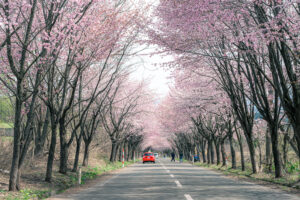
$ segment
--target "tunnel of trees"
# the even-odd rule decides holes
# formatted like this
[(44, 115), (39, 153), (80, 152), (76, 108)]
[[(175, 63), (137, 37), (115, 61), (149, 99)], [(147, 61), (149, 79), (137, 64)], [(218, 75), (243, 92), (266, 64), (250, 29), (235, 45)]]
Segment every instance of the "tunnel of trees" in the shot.
[[(22, 169), (31, 157), (37, 159), (46, 157), (45, 174), (45, 181), (52, 182), (54, 166), (57, 159), (59, 173), (66, 174), (70, 171), (76, 172), (80, 166), (88, 166), (91, 158), (90, 153), (95, 146), (108, 144), (109, 162), (115, 162), (120, 160), (124, 148), (126, 160), (132, 160), (144, 150), (155, 149), (166, 154), (174, 151), (177, 155), (183, 154), (185, 159), (190, 160), (197, 154), (204, 163), (226, 166), (230, 163), (231, 168), (245, 170), (249, 165), (253, 174), (264, 171), (279, 178), (299, 170), (300, 148), (300, 67), (299, 33), (300, 4), (295, 1), (278, 0), (264, 1), (245, 1), (189, 0), (185, 1), (169, 0), (161, 0), (154, 6), (141, 1), (132, 2), (124, 0), (109, 1), (91, 0), (0, 0), (0, 52), (1, 58), (0, 73), (0, 128), (11, 127), (13, 134), (11, 145), (11, 162), (9, 174), (9, 191), (20, 190)], [(172, 61), (163, 63), (161, 67), (170, 71), (171, 84), (169, 94), (158, 100), (158, 95), (150, 89), (146, 80), (138, 81), (132, 79), (131, 75), (136, 69), (131, 59), (136, 59), (142, 45), (155, 45), (158, 54), (172, 57)], [(107, 139), (101, 142), (100, 136)]]

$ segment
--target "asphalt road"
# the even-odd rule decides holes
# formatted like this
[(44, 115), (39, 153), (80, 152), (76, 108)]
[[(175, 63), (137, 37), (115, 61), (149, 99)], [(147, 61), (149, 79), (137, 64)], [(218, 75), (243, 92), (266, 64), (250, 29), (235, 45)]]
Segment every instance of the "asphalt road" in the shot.
[(147, 164), (137, 163), (123, 170), (104, 182), (96, 183), (94, 186), (75, 194), (70, 194), (58, 199), (91, 200), (129, 200), (133, 199), (152, 200), (163, 200), (167, 199), (174, 200), (220, 200), (237, 200), (235, 199), (252, 200), (264, 199), (269, 200), (300, 200), (298, 197), (265, 187), (246, 182), (233, 180), (225, 177), (215, 172), (205, 169), (193, 166), (187, 163), (171, 163), (169, 159), (159, 158), (155, 164)]

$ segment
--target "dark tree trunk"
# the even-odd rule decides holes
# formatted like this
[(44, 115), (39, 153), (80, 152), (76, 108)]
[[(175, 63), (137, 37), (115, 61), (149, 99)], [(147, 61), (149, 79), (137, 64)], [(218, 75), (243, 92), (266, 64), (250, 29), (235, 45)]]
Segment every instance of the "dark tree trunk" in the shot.
[(46, 176), (45, 181), (47, 182), (51, 182), (52, 178), (52, 171), (54, 158), (55, 154), (56, 143), (57, 131), (56, 133), (57, 126), (56, 122), (55, 124), (54, 116), (51, 116), (51, 142), (48, 157), (47, 165)]
[(282, 177), (282, 170), (280, 157), (280, 152), (278, 146), (278, 130), (276, 126), (276, 124), (274, 127), (270, 127), (271, 132), (272, 149), (274, 161), (275, 171), (275, 177), (277, 178)]
[(47, 137), (48, 132), (48, 128), (50, 120), (49, 121), (50, 112), (48, 108), (47, 109), (45, 119), (43, 124), (43, 128), (41, 134), (37, 137), (36, 138), (35, 144), (35, 148), (34, 152), (35, 156), (39, 156), (43, 151), (45, 142)]
[[(293, 127), (295, 135), (294, 137), (295, 137), (297, 142), (295, 146), (297, 146), (297, 150), (295, 147), (294, 149), (297, 155), (298, 155), (299, 161), (300, 159), (300, 123), (296, 123), (296, 124), (293, 125)], [(300, 112), (298, 112), (298, 116), (299, 115), (297, 118), (299, 119), (297, 121), (299, 122), (300, 120)]]
[(69, 141), (67, 140), (67, 136), (65, 124), (65, 117), (62, 116), (59, 121), (59, 125), (60, 143), (60, 159), (59, 172), (63, 174), (66, 174), (68, 169), (68, 161), (69, 151), (69, 147), (71, 144), (73, 140), (72, 138), (74, 137), (74, 133), (72, 133), (72, 135)]
[(119, 159), (120, 149), (120, 144), (117, 144), (117, 146), (114, 157), (114, 162), (118, 161), (116, 160)]
[(211, 159), (211, 164), (212, 164), (216, 163), (214, 161), (214, 150), (213, 145), (213, 141), (212, 139), (210, 147)]
[(129, 161), (131, 156), (130, 157), (131, 153), (131, 149), (132, 149), (130, 144), (128, 144), (127, 147), (127, 153), (126, 160)]
[(211, 142), (212, 141), (208, 140), (207, 151), (207, 163), (210, 164), (211, 164)]
[(258, 146), (259, 150), (259, 172), (261, 172), (262, 168), (262, 151), (260, 143), (260, 141), (257, 141)]
[(135, 157), (135, 149), (136, 148), (132, 147), (131, 154), (131, 160), (134, 161)]
[(236, 134), (237, 136), (240, 149), (241, 164), (242, 171), (245, 171), (245, 161), (244, 157), (243, 144), (241, 135), (236, 131)]
[[(38, 121), (36, 125), (37, 126), (34, 132), (34, 146), (33, 155), (35, 156), (39, 155), (42, 150), (41, 145), (42, 131), (43, 123), (45, 122), (39, 121)], [(38, 114), (41, 115), (41, 112)]]
[(205, 150), (206, 142), (203, 138), (201, 142), (201, 147), (202, 157), (203, 159), (202, 160), (204, 164), (206, 161)]
[(224, 140), (221, 142), (221, 146), (222, 158), (222, 166), (227, 166), (227, 162), (226, 153), (225, 151)]
[(235, 150), (233, 144), (233, 133), (231, 133), (233, 132), (229, 133), (229, 139), (231, 154), (231, 158), (232, 158), (231, 160), (232, 164), (232, 168), (235, 169), (236, 169), (236, 157)]
[(214, 141), (216, 151), (217, 161), (217, 165), (220, 165), (221, 164), (220, 157), (220, 147), (219, 142)]
[(266, 162), (267, 170), (270, 174), (272, 171), (272, 165), (271, 150), (271, 143), (270, 132), (269, 134), (270, 129), (268, 128), (266, 132)]
[(116, 160), (114, 160), (116, 156), (115, 156), (117, 149), (117, 145), (115, 141), (112, 141), (112, 145), (110, 157), (110, 162), (114, 162)]
[(252, 172), (253, 174), (257, 173), (256, 163), (255, 154), (255, 150), (254, 143), (252, 137), (250, 137), (250, 138), (246, 136), (247, 141), (250, 154), (250, 159), (252, 167)]
[[(63, 174), (66, 174), (67, 173), (67, 169), (68, 153), (68, 148), (66, 143), (64, 142), (66, 141), (61, 141), (60, 144), (60, 161), (59, 172)], [(60, 135), (61, 140), (65, 140), (64, 136)]]
[(21, 178), (21, 170), (19, 167), (18, 172), (17, 179), (16, 183), (18, 191), (19, 190), (21, 190), (20, 182)]
[(287, 152), (288, 154), (288, 141), (289, 139), (287, 134), (288, 134), (287, 132), (284, 136), (283, 151), (283, 157), (284, 165), (286, 168), (288, 157)]
[(87, 140), (89, 141), (85, 141), (85, 148), (84, 153), (83, 164), (81, 165), (85, 166), (88, 166), (89, 160), (89, 149), (91, 142), (91, 140)]
[[(17, 182), (19, 170), (18, 165), (19, 167), (20, 149), (20, 145), (21, 147), (20, 141), (21, 129), (20, 131), (21, 123), (21, 116), (22, 102), (20, 98), (22, 98), (17, 96), (16, 98), (15, 109), (14, 132), (13, 151), (12, 162), (10, 172), (9, 187), (9, 191), (15, 191), (19, 190), (19, 186)], [(17, 85), (17, 94), (22, 94), (23, 92), (23, 87), (21, 81), (22, 80), (18, 80)]]
[(119, 148), (118, 152), (120, 153), (118, 155), (119, 159), (118, 157), (120, 163), (122, 160), (122, 151), (124, 147), (124, 144), (120, 144), (122, 145), (119, 145), (118, 150)]
[(76, 138), (76, 150), (74, 162), (72, 172), (76, 172), (78, 169), (79, 158), (81, 146), (82, 139), (82, 135), (80, 134), (79, 138)]

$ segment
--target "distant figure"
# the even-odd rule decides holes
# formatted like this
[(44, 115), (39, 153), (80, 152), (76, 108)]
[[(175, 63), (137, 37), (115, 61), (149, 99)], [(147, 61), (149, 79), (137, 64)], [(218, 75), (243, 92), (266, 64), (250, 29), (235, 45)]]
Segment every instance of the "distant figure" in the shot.
[(171, 154), (172, 160), (171, 158), (171, 162), (174, 161), (175, 163), (175, 153), (173, 151)]
[(179, 156), (180, 160), (180, 163), (184, 162), (183, 161), (183, 153), (181, 152)]

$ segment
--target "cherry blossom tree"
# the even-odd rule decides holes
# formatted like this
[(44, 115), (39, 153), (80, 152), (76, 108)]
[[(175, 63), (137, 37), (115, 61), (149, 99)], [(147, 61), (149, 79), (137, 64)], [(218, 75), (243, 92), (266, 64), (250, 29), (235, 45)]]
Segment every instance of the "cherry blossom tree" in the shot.
[[(215, 72), (216, 79), (223, 87), (230, 98), (236, 114), (243, 128), (251, 154), (253, 172), (256, 173), (255, 155), (253, 144), (253, 111), (254, 105), (263, 113), (271, 128), (272, 149), (275, 153), (274, 158), (276, 177), (281, 177), (280, 155), (278, 149), (278, 127), (278, 114), (280, 108), (278, 98), (286, 113), (288, 113), (290, 122), (294, 124), (295, 139), (298, 135), (295, 120), (298, 115), (296, 109), (298, 105), (291, 98), (297, 99), (298, 75), (297, 68), (298, 58), (295, 53), (298, 49), (297, 37), (292, 37), (299, 32), (299, 8), (296, 2), (285, 1), (257, 2), (241, 2), (193, 1), (176, 2), (171, 0), (160, 2), (157, 12), (156, 29), (148, 31), (154, 42), (165, 48), (166, 51), (172, 52), (182, 59), (197, 63), (202, 59), (209, 63), (209, 68)], [(267, 103), (266, 98), (269, 86), (275, 91), (272, 97), (275, 103), (271, 106)], [(287, 104), (294, 110), (292, 114)], [(175, 66), (184, 66), (179, 62)], [(270, 111), (274, 113), (273, 117), (269, 115)]]
[[(143, 23), (139, 22), (142, 11), (124, 1), (116, 1), (112, 4), (108, 2), (95, 0), (85, 1), (72, 0), (50, 1), (36, 1), (18, 0), (13, 2), (4, 0), (0, 2), (1, 21), (0, 38), (0, 53), (3, 60), (0, 70), (3, 74), (0, 78), (1, 84), (15, 97), (14, 147), (10, 179), (9, 190), (20, 190), (21, 167), (34, 136), (37, 154), (43, 148), (44, 140), (47, 136), (49, 122), (51, 129), (51, 141), (48, 158), (46, 181), (51, 181), (53, 163), (57, 137), (57, 128), (59, 128), (60, 150), (60, 173), (66, 173), (69, 147), (75, 138), (79, 140), (76, 133), (79, 128), (78, 122), (82, 122), (98, 95), (109, 89), (114, 81), (124, 56), (120, 56), (124, 50), (131, 45)], [(93, 81), (84, 83), (90, 96), (83, 96), (78, 93), (82, 93), (80, 79), (91, 76)], [(70, 114), (74, 107), (84, 103), (75, 116)], [(73, 124), (73, 131), (69, 137), (68, 128)], [(77, 97), (80, 101), (74, 101)], [(44, 126), (40, 125), (44, 122)]]

